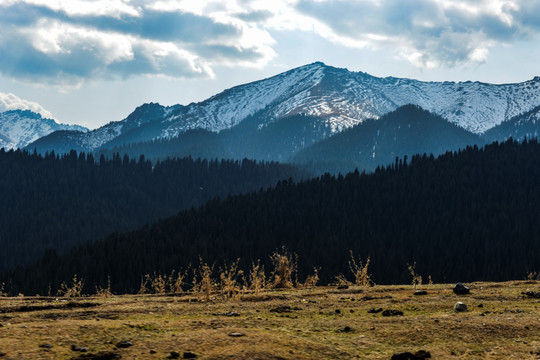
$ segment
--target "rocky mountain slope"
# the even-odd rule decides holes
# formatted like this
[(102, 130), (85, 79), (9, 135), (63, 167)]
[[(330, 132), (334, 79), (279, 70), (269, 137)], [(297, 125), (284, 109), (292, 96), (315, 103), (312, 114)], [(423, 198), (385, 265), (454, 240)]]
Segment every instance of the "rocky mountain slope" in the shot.
[(369, 119), (377, 119), (387, 113), (407, 104), (418, 105), (475, 134), (480, 134), (514, 117), (527, 112), (540, 105), (540, 77), (522, 83), (498, 85), (475, 82), (428, 82), (390, 77), (380, 78), (361, 72), (355, 72), (333, 67), (318, 62), (291, 70), (267, 79), (231, 88), (202, 102), (168, 107), (157, 104), (145, 104), (135, 110), (132, 114), (122, 121), (110, 123), (96, 130), (83, 134), (70, 134), (42, 139), (31, 145), (41, 151), (61, 148), (63, 144), (74, 149), (90, 151), (143, 141), (173, 139), (190, 130), (201, 129), (212, 132), (220, 132), (234, 128), (249, 119), (259, 131), (284, 118), (299, 114), (317, 118), (322, 125), (317, 126), (321, 132), (317, 137), (325, 138)]
[(16, 148), (21, 148), (42, 137), (59, 130), (73, 130), (80, 131), (81, 135), (88, 130), (82, 126), (74, 125), (59, 124), (53, 120), (44, 118), (40, 115), (29, 110), (8, 110), (10, 111), (0, 112), (0, 148), (5, 148), (9, 149)]
[(332, 132), (337, 132), (361, 122), (368, 118), (377, 118), (403, 105), (414, 104), (439, 115), (467, 130), (479, 134), (509, 119), (532, 109), (540, 104), (540, 78), (517, 84), (495, 85), (476, 82), (423, 82), (415, 80), (389, 77), (385, 78), (378, 78), (362, 72), (352, 72), (318, 63), (314, 63), (278, 75), (271, 78), (229, 89), (203, 102), (176, 109), (163, 122), (164, 128), (159, 137), (174, 137), (187, 129), (202, 128), (212, 131), (220, 131), (234, 126), (247, 117), (262, 111), (266, 115), (261, 126), (280, 118), (299, 113), (319, 117), (331, 124)]

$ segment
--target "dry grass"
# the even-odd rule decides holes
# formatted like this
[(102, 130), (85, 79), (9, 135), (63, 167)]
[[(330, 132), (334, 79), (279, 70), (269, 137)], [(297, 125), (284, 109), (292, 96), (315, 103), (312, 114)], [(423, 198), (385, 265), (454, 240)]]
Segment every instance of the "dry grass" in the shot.
[(360, 257), (357, 262), (352, 251), (350, 251), (350, 256), (351, 260), (349, 260), (349, 267), (355, 278), (355, 285), (366, 286), (370, 286), (374, 284), (368, 271), (369, 266), (370, 262), (370, 258), (368, 257), (364, 266)]
[[(341, 291), (332, 286), (307, 289), (265, 290), (246, 292), (229, 300), (200, 299), (197, 294), (167, 295), (148, 294), (104, 297), (62, 298), (0, 298), (0, 352), (12, 359), (69, 359), (86, 354), (114, 352), (126, 359), (164, 359), (173, 351), (192, 351), (201, 359), (388, 359), (396, 352), (426, 350), (436, 359), (540, 359), (540, 300), (522, 295), (528, 289), (539, 291), (540, 282), (518, 281), (502, 283), (472, 283), (470, 296), (453, 295), (452, 285), (432, 285), (425, 296), (414, 296), (410, 286), (353, 286)], [(380, 313), (367, 313), (370, 308), (403, 310), (405, 316), (385, 317)], [(469, 312), (455, 314), (452, 307), (458, 300), (468, 304)], [(125, 339), (133, 343), (132, 347), (116, 349), (115, 344)], [(89, 348), (87, 353), (71, 351), (71, 345)], [(240, 337), (228, 336), (234, 332), (245, 334)], [(52, 348), (39, 347), (48, 343)]]
[(298, 258), (297, 254), (291, 254), (284, 246), (281, 251), (277, 251), (273, 253), (270, 257), (274, 269), (271, 276), (273, 278), (272, 283), (272, 287), (278, 289), (293, 288), (294, 286), (293, 276), (295, 276), (297, 272)]

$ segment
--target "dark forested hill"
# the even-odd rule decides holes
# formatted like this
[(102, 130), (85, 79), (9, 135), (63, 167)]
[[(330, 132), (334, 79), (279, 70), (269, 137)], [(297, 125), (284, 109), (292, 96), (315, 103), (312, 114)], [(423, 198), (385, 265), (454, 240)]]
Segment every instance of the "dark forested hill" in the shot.
[(114, 153), (125, 153), (136, 157), (143, 153), (146, 157), (156, 160), (171, 157), (179, 157), (188, 156), (206, 158), (223, 158), (238, 159), (247, 158), (268, 161), (285, 161), (298, 151), (327, 137), (331, 132), (328, 124), (317, 117), (298, 114), (285, 117), (265, 125), (264, 113), (261, 112), (247, 118), (239, 124), (231, 128), (217, 133), (201, 129), (189, 130), (174, 138), (135, 143), (109, 142), (106, 147), (101, 148), (99, 152), (107, 157)]
[(375, 281), (381, 283), (410, 283), (407, 263), (417, 262), (417, 271), (426, 278), (430, 274), (435, 282), (452, 281), (519, 279), (540, 268), (540, 145), (535, 141), (520, 144), (510, 141), (502, 144), (495, 143), (484, 148), (470, 147), (458, 153), (447, 153), (436, 158), (432, 156), (415, 156), (408, 162), (399, 161), (387, 168), (379, 169), (372, 174), (351, 173), (343, 177), (324, 176), (297, 184), (288, 181), (266, 191), (211, 201), (198, 210), (185, 211), (171, 218), (133, 232), (111, 235), (102, 241), (81, 247), (64, 256), (49, 253), (37, 264), (2, 276), (7, 288), (15, 292), (44, 293), (50, 284), (53, 289), (76, 274), (83, 277), (89, 292), (98, 284), (103, 286), (110, 275), (114, 291), (137, 291), (143, 273), (166, 272), (198, 263), (199, 255), (207, 261), (219, 264), (241, 257), (244, 265), (257, 258), (267, 260), (270, 253), (283, 244), (300, 256), (299, 271), (301, 279), (316, 265), (322, 266), (320, 274), (323, 281), (329, 281), (335, 275), (348, 272), (347, 260), (350, 249), (363, 258), (371, 257), (370, 271)]
[(499, 141), (504, 141), (510, 137), (516, 140), (520, 141), (526, 138), (530, 139), (537, 138), (540, 132), (540, 106), (539, 106), (527, 112), (502, 123), (488, 130), (483, 134), (483, 138), (488, 142)]
[(371, 171), (381, 165), (385, 166), (394, 162), (395, 158), (424, 153), (438, 155), (448, 151), (458, 150), (469, 145), (484, 145), (483, 141), (479, 136), (453, 124), (439, 116), (433, 114), (415, 105), (405, 105), (377, 120), (371, 119), (308, 147), (296, 154), (291, 161), (305, 166), (315, 173), (323, 173), (329, 171), (335, 173), (352, 171), (356, 168)]
[(47, 249), (65, 250), (75, 245), (102, 237), (114, 231), (127, 231), (175, 214), (182, 209), (200, 205), (211, 198), (236, 193), (254, 191), (274, 185), (280, 180), (298, 176), (294, 167), (270, 163), (259, 163), (247, 160), (240, 161), (194, 160), (187, 158), (158, 162), (153, 165), (142, 157), (137, 160), (115, 154), (109, 162), (102, 158), (96, 163), (91, 155), (79, 154), (73, 151), (61, 158), (52, 154), (43, 157), (20, 151), (5, 151), (1, 149), (0, 157), (0, 270), (13, 267), (26, 261), (37, 259)]

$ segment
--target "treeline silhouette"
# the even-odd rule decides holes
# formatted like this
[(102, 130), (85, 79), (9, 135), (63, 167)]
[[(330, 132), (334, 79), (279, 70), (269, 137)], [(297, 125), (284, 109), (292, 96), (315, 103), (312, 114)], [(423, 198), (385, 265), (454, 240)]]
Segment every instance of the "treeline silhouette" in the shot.
[(540, 144), (535, 141), (515, 142), (510, 140), (502, 144), (494, 143), (483, 148), (469, 147), (462, 151), (443, 154), (437, 158), (426, 155), (400, 160), (371, 174), (355, 172), (342, 176), (327, 175), (298, 183), (283, 180), (275, 188), (250, 194), (211, 200), (198, 210), (192, 209), (132, 232), (111, 235), (101, 241), (81, 246), (62, 257), (51, 251), (36, 264), (19, 269), (2, 277), (7, 289), (15, 293), (45, 293), (50, 286), (53, 290), (76, 274), (85, 279), (86, 292), (105, 285), (109, 275), (114, 293), (137, 292), (143, 274), (161, 273), (166, 274), (199, 263), (199, 258), (218, 265), (241, 258), (240, 266), (246, 268), (258, 258), (270, 268), (268, 255), (283, 246), (299, 255), (298, 274), (301, 280), (312, 271), (314, 266), (320, 266), (321, 283), (330, 282), (336, 274), (348, 274), (349, 249), (363, 259), (371, 257), (370, 272), (375, 283), (406, 283), (411, 281), (406, 265), (416, 263), (416, 272), (426, 278), (430, 274), (435, 282), (456, 281), (523, 279), (529, 272), (540, 270)]
[(48, 250), (56, 250), (60, 253), (76, 245), (101, 238), (113, 232), (127, 231), (172, 215), (183, 209), (199, 206), (208, 200), (217, 196), (254, 191), (274, 185), (281, 179), (296, 178), (301, 175), (293, 166), (251, 161), (205, 160), (186, 158), (165, 160), (153, 164), (143, 157), (132, 159), (115, 153), (109, 161), (104, 157), (96, 159), (90, 154), (72, 152), (61, 157), (52, 153), (42, 156), (21, 151), (7, 151), (0, 149), (0, 270), (6, 270), (31, 260), (36, 261)]

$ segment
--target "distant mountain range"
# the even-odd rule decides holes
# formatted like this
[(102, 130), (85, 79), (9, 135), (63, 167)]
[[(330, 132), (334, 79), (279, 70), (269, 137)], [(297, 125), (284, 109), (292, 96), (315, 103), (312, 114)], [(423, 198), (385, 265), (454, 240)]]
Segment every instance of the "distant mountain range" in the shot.
[[(88, 132), (57, 131), (30, 144), (26, 148), (43, 153), (53, 150), (62, 153), (72, 149), (88, 152), (143, 154), (152, 157), (159, 157), (188, 155), (205, 157), (238, 158), (248, 157), (264, 160), (295, 161), (320, 161), (306, 157), (317, 150), (306, 151), (308, 147), (354, 126), (363, 124), (347, 137), (357, 134), (365, 155), (369, 146), (377, 146), (372, 135), (368, 141), (367, 134), (359, 135), (363, 131), (376, 131), (394, 135), (397, 147), (416, 149), (408, 133), (405, 127), (394, 128), (396, 121), (378, 123), (385, 115), (405, 105), (413, 104), (437, 116), (437, 123), (444, 121), (454, 126), (436, 126), (425, 130), (424, 139), (437, 129), (437, 138), (459, 144), (505, 139), (511, 136), (525, 137), (536, 133), (537, 119), (540, 113), (540, 76), (522, 83), (498, 85), (475, 82), (428, 82), (390, 77), (380, 78), (361, 72), (353, 72), (316, 62), (266, 79), (228, 89), (202, 102), (168, 107), (153, 103), (142, 105), (125, 119)], [(376, 163), (405, 151), (398, 148), (379, 147), (375, 154)], [(410, 125), (420, 137), (429, 122), (421, 121)], [(427, 152), (437, 152), (444, 148), (432, 142), (419, 149)], [(445, 138), (445, 130), (451, 131), (451, 140)], [(384, 148), (388, 155), (381, 156)]]
[(84, 127), (76, 125), (59, 124), (53, 120), (44, 118), (40, 115), (29, 110), (8, 110), (10, 111), (0, 112), (0, 148), (22, 148), (26, 146), (30, 143), (42, 137), (59, 130), (74, 131), (79, 131), (81, 134), (89, 130)]

